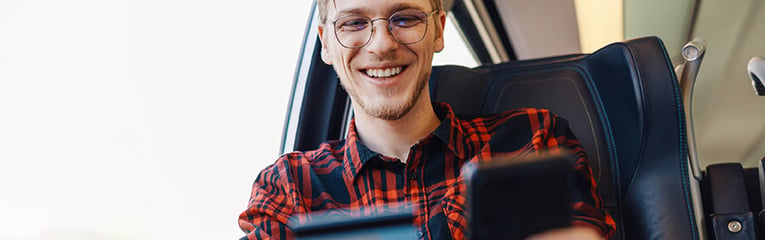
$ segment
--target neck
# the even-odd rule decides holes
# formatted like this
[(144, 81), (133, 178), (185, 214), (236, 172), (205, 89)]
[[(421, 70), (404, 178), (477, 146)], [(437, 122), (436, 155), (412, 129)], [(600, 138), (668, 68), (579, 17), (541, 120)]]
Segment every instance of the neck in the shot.
[(421, 98), (406, 115), (399, 119), (395, 120), (384, 120), (367, 115), (354, 104), (354, 108), (357, 114), (355, 120), (357, 133), (359, 137), (365, 145), (374, 151), (390, 157), (394, 157), (406, 163), (411, 146), (434, 131), (440, 123), (430, 102), (430, 97), (427, 93), (421, 94)]

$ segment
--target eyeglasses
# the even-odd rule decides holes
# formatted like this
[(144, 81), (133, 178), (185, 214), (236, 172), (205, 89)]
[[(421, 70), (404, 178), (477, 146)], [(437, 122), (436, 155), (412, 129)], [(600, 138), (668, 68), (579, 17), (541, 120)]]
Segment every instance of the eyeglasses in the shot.
[(439, 11), (437, 10), (427, 13), (417, 10), (412, 9), (408, 10), (404, 10), (393, 13), (389, 18), (383, 18), (371, 19), (365, 16), (359, 15), (350, 15), (341, 17), (333, 22), (336, 38), (343, 47), (354, 49), (366, 46), (370, 41), (374, 32), (373, 22), (380, 20), (387, 20), (388, 30), (395, 41), (402, 44), (412, 44), (421, 41), (424, 37), (428, 28), (428, 17)]

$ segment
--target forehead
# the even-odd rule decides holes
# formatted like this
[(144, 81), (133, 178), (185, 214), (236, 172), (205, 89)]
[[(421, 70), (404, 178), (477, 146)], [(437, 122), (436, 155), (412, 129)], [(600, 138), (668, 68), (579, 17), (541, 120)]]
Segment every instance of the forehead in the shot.
[(416, 9), (425, 12), (432, 11), (429, 0), (331, 0), (327, 6), (329, 19), (334, 16), (352, 14), (359, 14), (371, 16), (376, 14), (385, 15), (401, 10), (408, 9)]

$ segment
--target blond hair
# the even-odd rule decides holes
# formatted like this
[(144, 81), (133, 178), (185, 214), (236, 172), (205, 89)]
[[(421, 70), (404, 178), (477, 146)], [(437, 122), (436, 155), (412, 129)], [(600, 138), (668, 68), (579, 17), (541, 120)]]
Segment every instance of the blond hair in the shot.
[[(330, 0), (317, 0), (318, 5), (319, 15), (321, 23), (325, 23), (327, 19), (327, 2)], [(433, 6), (435, 11), (436, 10), (443, 10), (443, 4), (442, 0), (430, 0), (431, 6)]]

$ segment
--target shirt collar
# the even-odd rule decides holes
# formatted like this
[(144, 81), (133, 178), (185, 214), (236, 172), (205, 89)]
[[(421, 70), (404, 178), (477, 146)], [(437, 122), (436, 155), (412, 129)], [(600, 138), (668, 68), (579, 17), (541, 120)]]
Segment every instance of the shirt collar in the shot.
[[(442, 141), (455, 156), (459, 158), (466, 158), (467, 144), (457, 142), (458, 138), (464, 141), (468, 139), (462, 125), (461, 121), (457, 119), (450, 105), (438, 102), (433, 103), (434, 110), (437, 116), (441, 121), (440, 125), (431, 134), (425, 138), (432, 136)], [(371, 159), (382, 155), (371, 150), (361, 142), (356, 131), (355, 119), (352, 119), (346, 138), (346, 142), (344, 152), (345, 160), (343, 161), (344, 177), (352, 183), (364, 165)]]
[(434, 102), (433, 106), (438, 118), (442, 120), (442, 121), (438, 128), (432, 133), (438, 138), (449, 148), (454, 155), (460, 158), (466, 158), (468, 145), (463, 142), (469, 139), (469, 138), (463, 126), (463, 120), (458, 119), (450, 105), (439, 102)]

